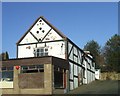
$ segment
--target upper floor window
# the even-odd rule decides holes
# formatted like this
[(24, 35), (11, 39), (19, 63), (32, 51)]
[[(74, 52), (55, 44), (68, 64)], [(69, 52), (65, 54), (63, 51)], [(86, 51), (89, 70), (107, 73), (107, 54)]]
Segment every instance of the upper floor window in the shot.
[(46, 48), (42, 47), (40, 48), (36, 48), (34, 51), (34, 55), (35, 57), (44, 56), (48, 56), (48, 48), (44, 47)]

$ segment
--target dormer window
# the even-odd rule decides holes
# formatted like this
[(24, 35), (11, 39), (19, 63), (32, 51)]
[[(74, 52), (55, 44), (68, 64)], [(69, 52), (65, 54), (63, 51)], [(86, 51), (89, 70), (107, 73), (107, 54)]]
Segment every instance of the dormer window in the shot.
[(44, 47), (46, 48), (42, 47), (40, 48), (36, 48), (34, 51), (34, 56), (37, 57), (44, 56), (48, 56), (48, 48)]

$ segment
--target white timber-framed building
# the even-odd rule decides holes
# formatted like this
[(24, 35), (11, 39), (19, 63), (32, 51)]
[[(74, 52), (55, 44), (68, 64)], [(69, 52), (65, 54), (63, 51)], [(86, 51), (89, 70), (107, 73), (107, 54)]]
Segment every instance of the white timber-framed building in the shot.
[[(6, 70), (7, 73), (7, 67), (13, 67), (12, 75), (12, 80), (9, 82), (9, 80), (5, 82), (11, 83), (11, 86), (4, 86), (3, 90), (3, 94), (32, 94), (31, 91), (35, 90), (33, 91), (37, 92), (33, 94), (58, 94), (57, 93), (56, 89), (66, 90), (66, 92), (68, 92), (84, 84), (88, 84), (93, 81), (95, 80), (95, 63), (92, 56), (89, 52), (85, 52), (81, 49), (75, 44), (67, 37), (61, 32), (51, 24), (42, 16), (40, 16), (28, 30), (20, 39), (17, 43), (17, 55), (16, 59), (13, 59), (2, 61), (2, 65), (1, 70)], [(24, 81), (28, 81), (26, 78), (25, 77), (29, 76), (27, 77), (32, 78), (33, 75), (33, 81), (29, 81), (29, 85), (30, 83), (31, 85), (32, 86), (27, 85), (26, 86)], [(41, 81), (37, 81), (37, 84), (33, 83), (34, 79), (37, 80), (43, 80)], [(46, 91), (43, 92), (44, 88)], [(25, 92), (27, 89), (28, 93)], [(47, 83), (49, 85), (46, 85), (46, 81)], [(25, 85), (23, 87), (22, 83), (23, 84)], [(5, 81), (5, 78), (3, 75), (4, 79)], [(6, 77), (9, 78), (9, 77), (10, 76)], [(2, 80), (1, 83), (3, 82)], [(64, 90), (63, 93), (65, 92)]]

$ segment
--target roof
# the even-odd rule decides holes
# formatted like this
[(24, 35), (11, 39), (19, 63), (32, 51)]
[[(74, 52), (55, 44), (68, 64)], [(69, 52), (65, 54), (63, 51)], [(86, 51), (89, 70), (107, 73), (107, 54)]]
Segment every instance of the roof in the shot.
[(44, 20), (45, 24), (46, 23), (59, 34), (62, 38), (66, 39), (67, 37), (60, 31), (54, 26), (50, 23), (49, 22), (47, 19), (42, 16), (40, 16), (33, 24), (28, 30), (26, 33), (25, 31), (25, 33), (16, 44), (18, 45), (28, 33), (30, 31), (40, 18), (43, 20)]
[(67, 60), (65, 59), (58, 58), (53, 56), (44, 56), (40, 57), (36, 57), (22, 58), (9, 59), (9, 60), (0, 61), (0, 66), (4, 67), (8, 66), (6, 67), (15, 66), (19, 66), (28, 65), (32, 65), (47, 64), (54, 64), (52, 65), (57, 66), (61, 68), (68, 69), (69, 69), (69, 65)]

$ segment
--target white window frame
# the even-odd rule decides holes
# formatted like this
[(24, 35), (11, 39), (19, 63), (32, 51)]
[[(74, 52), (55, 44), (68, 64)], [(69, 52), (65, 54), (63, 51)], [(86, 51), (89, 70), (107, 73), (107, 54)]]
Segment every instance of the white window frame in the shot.
[(40, 48), (36, 48), (34, 51), (34, 56), (37, 57), (44, 56), (48, 56), (48, 48), (46, 47), (38, 47)]

